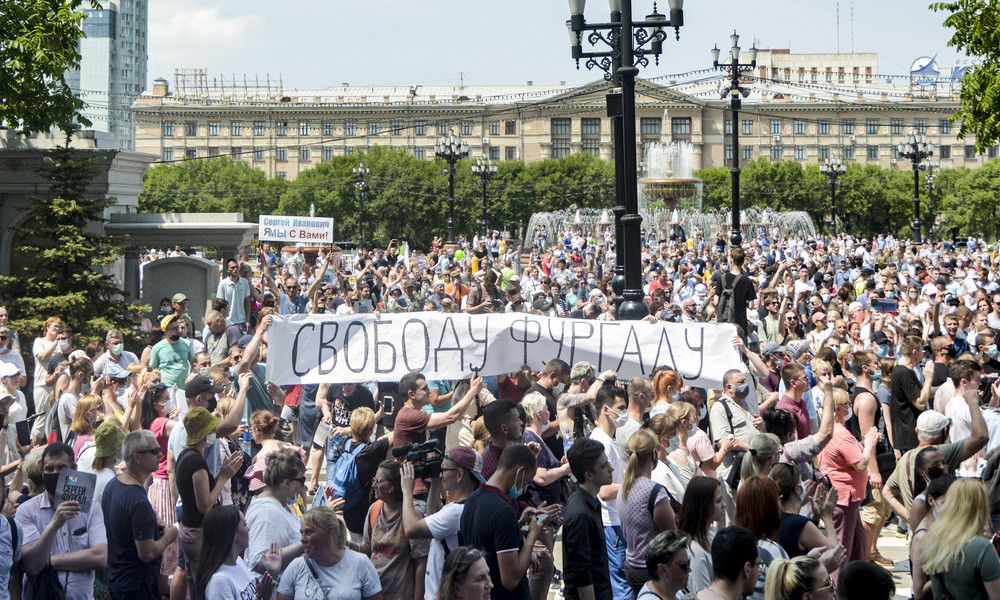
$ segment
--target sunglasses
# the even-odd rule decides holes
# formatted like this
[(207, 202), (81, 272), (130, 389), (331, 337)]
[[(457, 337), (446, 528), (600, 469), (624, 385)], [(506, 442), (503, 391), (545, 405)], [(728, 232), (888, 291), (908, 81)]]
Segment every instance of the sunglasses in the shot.
[(148, 449), (136, 451), (135, 453), (140, 454), (149, 454), (162, 455), (162, 450), (158, 447)]

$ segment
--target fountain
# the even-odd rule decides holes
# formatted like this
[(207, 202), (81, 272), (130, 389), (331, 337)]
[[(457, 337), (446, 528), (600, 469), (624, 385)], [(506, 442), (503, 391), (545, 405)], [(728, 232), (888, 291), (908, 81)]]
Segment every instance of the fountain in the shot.
[(672, 217), (678, 208), (690, 210), (701, 208), (702, 190), (701, 181), (693, 177), (693, 146), (688, 142), (675, 142), (668, 144), (655, 142), (645, 145), (645, 157), (643, 163), (646, 176), (638, 181), (641, 187), (640, 202), (640, 212), (645, 199), (646, 209), (656, 208), (655, 204), (669, 212)]

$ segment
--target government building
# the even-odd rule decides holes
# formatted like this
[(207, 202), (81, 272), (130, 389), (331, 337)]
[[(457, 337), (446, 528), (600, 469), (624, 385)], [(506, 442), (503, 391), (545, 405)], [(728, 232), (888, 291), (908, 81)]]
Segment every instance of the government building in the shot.
[[(165, 163), (229, 155), (263, 170), (268, 177), (292, 178), (326, 160), (380, 146), (403, 149), (420, 160), (434, 160), (435, 144), (449, 132), (471, 147), (471, 158), (535, 161), (586, 152), (610, 161), (614, 150), (605, 97), (612, 85), (603, 80), (578, 87), (533, 85), (507, 86), (431, 86), (361, 87), (346, 85), (311, 91), (287, 91), (278, 86), (236, 84), (186, 86), (172, 91), (166, 79), (156, 79), (152, 92), (143, 93), (133, 104), (137, 151), (156, 155)], [(957, 79), (915, 72), (908, 75), (879, 75), (876, 54), (795, 54), (782, 50), (761, 50), (753, 74), (740, 83), (750, 90), (735, 125), (720, 92), (726, 81), (713, 70), (636, 81), (636, 152), (641, 162), (647, 142), (689, 142), (693, 147), (693, 169), (728, 165), (737, 150), (742, 162), (761, 158), (816, 163), (831, 159), (910, 170), (910, 161), (898, 159), (896, 147), (909, 134), (925, 135), (936, 146), (934, 160), (942, 168), (978, 166), (998, 153), (994, 146), (985, 156), (975, 153), (974, 140), (956, 138), (959, 127), (948, 120), (960, 104)], [(739, 128), (740, 148), (733, 149), (730, 137), (734, 126)]]

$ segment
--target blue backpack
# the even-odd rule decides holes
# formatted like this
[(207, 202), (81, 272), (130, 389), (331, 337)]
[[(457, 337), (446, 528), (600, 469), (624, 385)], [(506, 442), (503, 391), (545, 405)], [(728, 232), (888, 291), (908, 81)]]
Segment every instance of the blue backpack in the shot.
[(332, 480), (333, 489), (336, 496), (344, 498), (345, 502), (344, 509), (349, 509), (355, 506), (363, 496), (363, 486), (358, 483), (358, 470), (356, 459), (359, 453), (366, 447), (366, 443), (359, 443), (351, 449), (352, 440), (346, 440), (344, 447), (344, 451), (338, 458), (335, 464)]

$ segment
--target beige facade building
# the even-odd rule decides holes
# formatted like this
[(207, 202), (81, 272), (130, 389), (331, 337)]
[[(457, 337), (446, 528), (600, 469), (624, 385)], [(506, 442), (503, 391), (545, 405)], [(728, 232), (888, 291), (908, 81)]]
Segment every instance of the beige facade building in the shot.
[[(422, 160), (433, 160), (435, 142), (450, 131), (471, 147), (473, 158), (534, 161), (586, 151), (606, 160), (612, 160), (612, 132), (604, 101), (610, 85), (604, 80), (580, 87), (552, 86), (465, 86), (340, 87), (294, 93), (270, 90), (270, 96), (254, 88), (203, 89), (197, 94), (171, 94), (163, 79), (133, 104), (136, 124), (136, 151), (154, 154), (167, 163), (218, 156), (233, 156), (263, 170), (270, 177), (294, 178), (301, 172), (337, 156), (354, 154), (377, 145), (402, 149)], [(957, 91), (945, 84), (927, 87), (878, 75), (876, 55), (838, 55), (836, 62), (825, 55), (794, 55), (777, 51), (760, 51), (757, 74), (744, 82), (752, 91), (739, 115), (740, 161), (763, 158), (814, 163), (830, 158), (890, 168), (910, 169), (909, 161), (897, 159), (895, 147), (910, 133), (925, 134), (938, 149), (934, 158), (942, 168), (978, 165), (997, 154), (993, 147), (986, 157), (975, 153), (972, 140), (957, 140), (958, 128), (947, 120), (958, 106)], [(699, 76), (687, 81), (641, 80), (637, 82), (636, 151), (641, 161), (646, 142), (688, 141), (694, 146), (694, 169), (727, 165), (734, 153), (730, 139), (732, 124), (727, 102), (719, 98), (720, 79), (705, 81)]]

